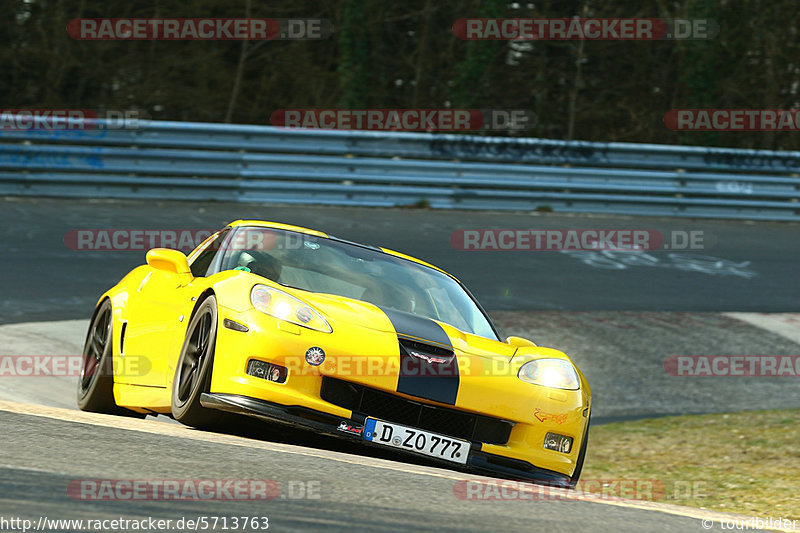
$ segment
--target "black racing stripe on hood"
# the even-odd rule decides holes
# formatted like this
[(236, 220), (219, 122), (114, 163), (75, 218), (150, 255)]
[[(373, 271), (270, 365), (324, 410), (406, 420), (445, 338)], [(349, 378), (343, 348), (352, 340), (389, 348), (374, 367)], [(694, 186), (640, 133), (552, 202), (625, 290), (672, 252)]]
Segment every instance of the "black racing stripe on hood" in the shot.
[[(380, 307), (391, 321), (397, 333), (400, 352), (400, 370), (398, 378), (397, 392), (455, 406), (460, 382), (457, 360), (450, 339), (444, 330), (435, 321), (406, 312)], [(425, 350), (425, 344), (430, 344), (435, 349)], [(426, 355), (431, 360), (425, 360)]]

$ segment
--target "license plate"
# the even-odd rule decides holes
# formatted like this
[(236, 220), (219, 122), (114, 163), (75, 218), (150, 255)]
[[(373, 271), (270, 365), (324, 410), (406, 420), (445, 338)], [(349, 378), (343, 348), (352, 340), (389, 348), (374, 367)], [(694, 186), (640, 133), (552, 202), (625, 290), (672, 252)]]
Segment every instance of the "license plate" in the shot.
[(367, 418), (364, 427), (363, 438), (368, 441), (406, 450), (437, 458), (446, 460), (461, 464), (466, 463), (470, 446), (468, 441), (453, 438), (393, 423), (385, 422), (377, 419)]

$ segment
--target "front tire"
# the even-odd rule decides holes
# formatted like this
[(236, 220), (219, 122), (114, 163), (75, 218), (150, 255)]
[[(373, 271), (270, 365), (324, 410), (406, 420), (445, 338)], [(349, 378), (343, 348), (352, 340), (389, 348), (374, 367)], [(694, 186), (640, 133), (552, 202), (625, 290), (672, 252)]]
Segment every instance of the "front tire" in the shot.
[(217, 331), (217, 304), (214, 296), (210, 296), (203, 300), (189, 324), (175, 372), (172, 389), (171, 411), (175, 419), (186, 425), (207, 429), (217, 425), (222, 419), (221, 413), (203, 407), (200, 403), (200, 395), (209, 388)]
[(79, 409), (85, 411), (142, 418), (147, 415), (119, 407), (114, 400), (113, 389), (114, 382), (113, 375), (113, 317), (111, 301), (106, 298), (96, 310), (90, 325), (83, 351), (83, 357), (77, 390), (77, 401)]

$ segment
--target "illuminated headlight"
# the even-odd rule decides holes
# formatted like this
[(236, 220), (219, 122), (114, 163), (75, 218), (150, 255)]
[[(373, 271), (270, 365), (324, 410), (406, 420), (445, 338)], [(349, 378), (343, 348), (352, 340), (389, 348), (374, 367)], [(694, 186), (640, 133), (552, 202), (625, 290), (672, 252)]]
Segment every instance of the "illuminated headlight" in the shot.
[(260, 284), (253, 287), (250, 297), (252, 305), (259, 311), (279, 319), (321, 332), (331, 333), (332, 329), (326, 320), (306, 303), (281, 290)]
[(526, 382), (553, 388), (569, 390), (576, 390), (580, 388), (578, 376), (572, 364), (568, 361), (561, 359), (538, 359), (523, 364), (518, 373), (518, 377), (522, 380)]
[(557, 434), (548, 432), (545, 437), (544, 442), (544, 448), (550, 450), (556, 451), (567, 454), (571, 452), (573, 441), (572, 437)]

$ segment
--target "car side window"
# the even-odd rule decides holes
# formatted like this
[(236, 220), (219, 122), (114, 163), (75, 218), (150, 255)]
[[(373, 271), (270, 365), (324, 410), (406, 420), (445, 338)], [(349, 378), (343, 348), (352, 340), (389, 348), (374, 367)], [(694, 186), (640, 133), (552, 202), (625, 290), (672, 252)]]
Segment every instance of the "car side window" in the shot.
[(208, 274), (209, 268), (218, 252), (228, 230), (226, 230), (217, 234), (195, 258), (190, 265), (190, 269), (194, 277), (204, 277)]

